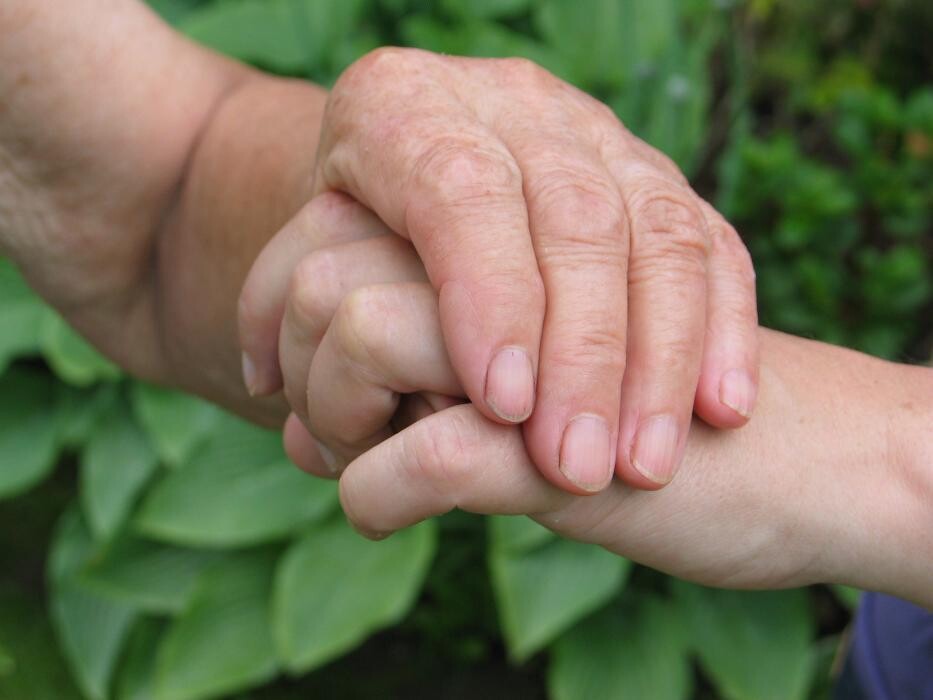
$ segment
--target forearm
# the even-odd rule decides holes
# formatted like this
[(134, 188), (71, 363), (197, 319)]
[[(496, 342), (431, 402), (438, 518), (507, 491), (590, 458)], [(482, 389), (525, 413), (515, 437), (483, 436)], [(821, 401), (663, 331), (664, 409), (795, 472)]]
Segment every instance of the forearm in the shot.
[(311, 196), (313, 162), (326, 92), (306, 82), (272, 79), (264, 76), (249, 82), (225, 100), (205, 134), (185, 180), (178, 202), (159, 234), (154, 283), (159, 334), (166, 365), (166, 380), (213, 400), (266, 425), (280, 425), (287, 412), (282, 398), (250, 399), (243, 384), (236, 318), (238, 294), (249, 269), (264, 244)]
[[(768, 585), (830, 581), (890, 592), (933, 607), (933, 421), (933, 369), (892, 364), (849, 350), (762, 330), (762, 392), (755, 418), (742, 430), (724, 434), (695, 423), (688, 445), (687, 462), (683, 481), (672, 486), (690, 492), (713, 480), (723, 507), (735, 514), (722, 527), (752, 533), (738, 548), (724, 530), (721, 541), (732, 544), (720, 556), (736, 561), (731, 583), (753, 586), (757, 577), (769, 577), (769, 562), (789, 559), (797, 562)], [(703, 579), (703, 569), (716, 558), (693, 562), (693, 576)]]
[(95, 345), (135, 375), (188, 388), (263, 422), (274, 423), (285, 414), (281, 404), (248, 401), (240, 379), (235, 322), (238, 289), (259, 248), (308, 196), (324, 93), (310, 84), (267, 77), (185, 41), (136, 0), (11, 0), (0, 7), (0, 168), (0, 252), (16, 260), (33, 286)]

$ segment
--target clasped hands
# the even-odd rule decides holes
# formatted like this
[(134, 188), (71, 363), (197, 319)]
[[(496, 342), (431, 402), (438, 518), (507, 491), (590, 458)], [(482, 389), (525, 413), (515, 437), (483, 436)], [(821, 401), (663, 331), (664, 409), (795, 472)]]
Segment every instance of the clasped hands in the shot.
[(246, 280), (238, 308), (245, 381), (254, 396), (283, 390), (292, 411), (285, 427), (286, 450), (299, 466), (319, 476), (341, 476), (341, 498), (348, 516), (360, 530), (377, 537), (455, 506), (480, 512), (528, 513), (565, 534), (614, 547), (623, 526), (611, 513), (630, 501), (658, 516), (691, 495), (670, 485), (668, 500), (652, 501), (636, 491), (665, 487), (681, 463), (693, 412), (714, 428), (740, 428), (751, 415), (758, 389), (758, 334), (751, 260), (734, 230), (691, 189), (672, 161), (627, 132), (606, 107), (527, 61), (465, 59), (403, 49), (382, 49), (363, 58), (340, 78), (329, 98), (314, 174), (316, 195), (264, 248)]

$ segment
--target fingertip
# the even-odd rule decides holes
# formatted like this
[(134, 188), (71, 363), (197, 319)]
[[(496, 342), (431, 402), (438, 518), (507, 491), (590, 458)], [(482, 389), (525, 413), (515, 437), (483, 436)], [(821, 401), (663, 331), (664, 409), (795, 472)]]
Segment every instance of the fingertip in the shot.
[(283, 428), (283, 445), (286, 455), (299, 469), (313, 475), (324, 478), (335, 478), (336, 472), (325, 460), (322, 454), (321, 447), (301, 422), (297, 415), (291, 413), (288, 417)]
[(702, 379), (698, 388), (695, 409), (698, 416), (712, 427), (723, 429), (735, 429), (744, 426), (752, 416), (757, 398), (758, 388), (757, 383), (749, 372), (739, 367), (723, 372), (718, 378)]
[(244, 384), (249, 395), (255, 398), (268, 396), (277, 392), (282, 388), (282, 377), (277, 362), (272, 366), (258, 362), (248, 353), (244, 351), (241, 356), (242, 372)]

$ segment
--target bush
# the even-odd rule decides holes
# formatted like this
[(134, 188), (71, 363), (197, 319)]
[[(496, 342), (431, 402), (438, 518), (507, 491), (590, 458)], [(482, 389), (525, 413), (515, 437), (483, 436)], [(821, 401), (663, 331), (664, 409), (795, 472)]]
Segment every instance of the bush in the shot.
[[(131, 380), (87, 345), (29, 291), (11, 264), (0, 261), (0, 499), (0, 679), (0, 698), (209, 698), (260, 688), (247, 697), (489, 696), (798, 698), (827, 696), (827, 669), (855, 592), (839, 589), (751, 592), (714, 591), (675, 580), (590, 546), (562, 540), (525, 518), (480, 518), (454, 513), (374, 544), (357, 537), (339, 514), (334, 485), (303, 477), (287, 463), (276, 435), (252, 427), (199, 400)], [(899, 359), (929, 357), (932, 306), (930, 220), (933, 200), (933, 88), (915, 64), (931, 65), (922, 29), (930, 14), (915, 5), (827, 2), (789, 8), (764, 0), (739, 5), (703, 0), (474, 0), (151, 0), (151, 4), (184, 33), (268, 70), (329, 83), (357, 56), (382, 43), (410, 44), (448, 53), (528, 56), (609, 103), (635, 132), (671, 155), (740, 229), (756, 259), (762, 320), (769, 325)]]

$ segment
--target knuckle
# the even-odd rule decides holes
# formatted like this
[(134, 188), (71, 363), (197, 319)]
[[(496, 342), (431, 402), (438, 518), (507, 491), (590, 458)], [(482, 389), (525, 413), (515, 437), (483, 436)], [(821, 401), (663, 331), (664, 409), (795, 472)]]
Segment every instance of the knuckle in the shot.
[(340, 277), (332, 254), (326, 250), (318, 250), (306, 256), (295, 266), (289, 284), (288, 296), (289, 304), (298, 321), (313, 329), (327, 325), (334, 311), (332, 299), (339, 298), (340, 288)]
[(547, 361), (555, 366), (572, 372), (574, 377), (589, 378), (604, 382), (609, 371), (620, 378), (624, 370), (626, 355), (625, 334), (620, 324), (601, 324), (595, 323), (585, 328), (578, 327), (558, 341), (547, 355)]
[(377, 285), (369, 287), (361, 287), (348, 294), (341, 303), (334, 324), (335, 339), (342, 356), (355, 369), (357, 374), (375, 383), (380, 383), (384, 374), (380, 371), (383, 366), (383, 360), (390, 348), (390, 336), (386, 321), (390, 312), (386, 305), (383, 286)]
[(406, 435), (406, 448), (407, 462), (412, 470), (416, 483), (424, 483), (449, 499), (451, 508), (456, 505), (457, 494), (462, 492), (470, 478), (471, 472), (467, 446), (470, 442), (469, 428), (461, 412), (457, 411), (446, 411), (444, 415), (421, 421), (418, 429), (409, 431)]
[(672, 187), (667, 182), (654, 187), (646, 187), (631, 198), (630, 211), (633, 227), (633, 254), (637, 247), (654, 248), (668, 256), (675, 255), (692, 258), (704, 267), (712, 246), (705, 220), (692, 195), (685, 189)]
[(532, 226), (539, 241), (538, 257), (542, 266), (576, 269), (589, 269), (607, 266), (624, 267), (628, 254), (628, 242), (625, 235), (626, 221), (621, 198), (612, 185), (598, 177), (571, 177), (570, 172), (556, 172), (540, 179), (530, 194), (532, 217)]
[(521, 191), (521, 173), (516, 163), (507, 153), (476, 140), (445, 136), (428, 145), (418, 159), (413, 170), (415, 181), (434, 203), (447, 204), (472, 203), (479, 199), (500, 193), (512, 194)]
[(617, 242), (621, 239), (620, 232), (624, 222), (622, 202), (615, 187), (606, 179), (594, 174), (587, 175), (578, 169), (554, 168), (529, 185), (529, 198), (534, 209), (542, 220), (552, 221), (559, 235), (582, 228), (588, 233), (587, 239), (594, 236)]
[(377, 79), (388, 74), (406, 70), (419, 52), (413, 49), (387, 46), (377, 48), (365, 54), (348, 67), (334, 86), (334, 90), (338, 91), (347, 86), (356, 84), (362, 80)]
[(553, 88), (557, 78), (532, 60), (522, 57), (511, 57), (499, 60), (497, 69), (509, 82), (519, 86), (543, 91)]

